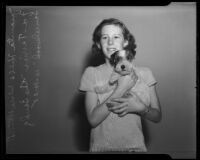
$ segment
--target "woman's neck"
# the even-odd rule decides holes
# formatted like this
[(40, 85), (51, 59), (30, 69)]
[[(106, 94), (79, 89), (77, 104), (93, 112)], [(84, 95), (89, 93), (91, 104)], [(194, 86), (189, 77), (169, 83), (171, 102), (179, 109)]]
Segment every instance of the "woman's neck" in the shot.
[(105, 59), (105, 64), (108, 68), (109, 70), (113, 70), (113, 67), (110, 63), (109, 59)]

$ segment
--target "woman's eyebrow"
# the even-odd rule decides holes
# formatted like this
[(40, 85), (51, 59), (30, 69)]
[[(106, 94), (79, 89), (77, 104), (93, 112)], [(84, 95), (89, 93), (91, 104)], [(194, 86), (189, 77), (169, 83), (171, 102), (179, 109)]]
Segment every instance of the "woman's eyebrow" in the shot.
[(122, 36), (122, 34), (113, 34), (116, 36), (117, 35), (118, 36)]
[[(110, 34), (108, 34), (104, 33), (106, 34), (101, 34), (101, 36), (105, 36), (104, 35), (108, 36)], [(122, 34), (118, 33), (120, 34), (114, 34), (114, 36), (119, 35), (117, 36), (122, 36)]]

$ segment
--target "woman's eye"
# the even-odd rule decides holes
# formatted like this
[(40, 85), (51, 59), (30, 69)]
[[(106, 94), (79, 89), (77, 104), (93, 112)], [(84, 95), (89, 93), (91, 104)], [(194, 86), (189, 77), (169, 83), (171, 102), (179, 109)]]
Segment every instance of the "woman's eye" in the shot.
[(107, 39), (107, 37), (102, 37), (102, 39)]
[(118, 36), (113, 37), (116, 39), (121, 38)]

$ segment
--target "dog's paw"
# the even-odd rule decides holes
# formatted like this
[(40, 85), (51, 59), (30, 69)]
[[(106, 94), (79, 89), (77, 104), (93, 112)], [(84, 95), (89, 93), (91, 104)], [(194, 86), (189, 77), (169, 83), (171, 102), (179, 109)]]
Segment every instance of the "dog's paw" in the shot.
[(119, 79), (120, 75), (118, 73), (114, 72), (113, 72), (110, 78), (109, 83), (112, 84), (114, 83)]

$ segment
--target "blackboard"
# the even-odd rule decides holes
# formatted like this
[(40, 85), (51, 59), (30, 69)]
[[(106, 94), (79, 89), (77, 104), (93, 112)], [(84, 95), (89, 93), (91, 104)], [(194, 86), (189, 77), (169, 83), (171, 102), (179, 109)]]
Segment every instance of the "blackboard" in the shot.
[(6, 105), (5, 109), (6, 125), (6, 143), (8, 144), (16, 139), (17, 136), (16, 125), (20, 124), (25, 127), (33, 127), (38, 124), (36, 124), (32, 115), (32, 113), (37, 104), (39, 100), (40, 76), (40, 70), (39, 65), (41, 53), (40, 33), (39, 16), (39, 12), (34, 8), (28, 7), (24, 8), (16, 7), (6, 7), (6, 22), (5, 63), (5, 99)]

